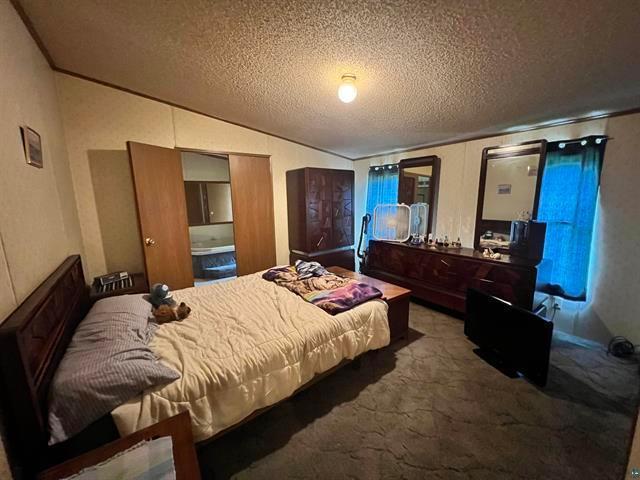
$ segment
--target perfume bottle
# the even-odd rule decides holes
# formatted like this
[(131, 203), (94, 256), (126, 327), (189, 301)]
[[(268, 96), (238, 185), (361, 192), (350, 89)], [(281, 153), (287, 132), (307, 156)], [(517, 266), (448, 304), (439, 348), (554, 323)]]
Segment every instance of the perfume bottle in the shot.
[(443, 243), (445, 247), (449, 247), (449, 240), (447, 234), (446, 236), (445, 234)]

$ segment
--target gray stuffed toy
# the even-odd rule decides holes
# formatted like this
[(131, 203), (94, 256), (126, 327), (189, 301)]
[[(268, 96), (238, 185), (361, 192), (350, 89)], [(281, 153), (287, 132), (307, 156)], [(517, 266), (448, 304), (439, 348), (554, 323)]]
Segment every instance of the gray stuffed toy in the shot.
[(167, 305), (172, 306), (176, 303), (173, 299), (168, 286), (165, 284), (158, 283), (153, 285), (150, 291), (149, 300), (152, 305), (157, 308), (161, 305)]

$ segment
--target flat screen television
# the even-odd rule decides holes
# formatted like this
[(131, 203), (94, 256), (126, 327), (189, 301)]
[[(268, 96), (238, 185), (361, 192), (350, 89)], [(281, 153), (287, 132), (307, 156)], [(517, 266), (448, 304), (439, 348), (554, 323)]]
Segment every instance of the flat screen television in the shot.
[(520, 373), (538, 385), (545, 386), (547, 379), (553, 327), (552, 322), (532, 312), (495, 297), (470, 288), (467, 292), (466, 303), (466, 313), (464, 329), (465, 335), (480, 348), (476, 353), (487, 361), (506, 373), (514, 375)]

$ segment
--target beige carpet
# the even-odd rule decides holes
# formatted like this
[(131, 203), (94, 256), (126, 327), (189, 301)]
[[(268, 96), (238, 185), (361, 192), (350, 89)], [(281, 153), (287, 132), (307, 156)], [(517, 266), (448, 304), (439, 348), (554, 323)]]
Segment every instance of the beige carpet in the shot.
[(638, 365), (608, 357), (602, 348), (558, 333), (554, 339), (549, 382), (542, 390), (522, 379), (510, 379), (491, 367), (473, 353), (474, 345), (463, 335), (463, 322), (416, 304), (411, 304), (411, 339), (363, 357), (359, 368), (347, 367), (246, 425), (200, 450), (199, 455), (204, 479), (240, 478), (245, 479), (432, 479), (618, 479), (623, 477), (639, 387)]

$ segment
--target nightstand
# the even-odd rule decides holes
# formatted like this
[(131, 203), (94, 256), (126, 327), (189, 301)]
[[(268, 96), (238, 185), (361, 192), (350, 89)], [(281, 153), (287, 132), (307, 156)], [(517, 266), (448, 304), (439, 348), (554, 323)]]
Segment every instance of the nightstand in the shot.
[(94, 282), (91, 287), (89, 295), (91, 304), (92, 304), (101, 299), (109, 297), (127, 294), (138, 294), (149, 293), (149, 289), (144, 273), (135, 273), (130, 275), (131, 282), (123, 282), (119, 285), (115, 285), (115, 288), (102, 290), (100, 286)]
[(326, 269), (339, 276), (355, 279), (359, 282), (373, 286), (380, 290), (383, 294), (382, 298), (388, 305), (388, 321), (389, 323), (391, 342), (401, 338), (407, 338), (408, 332), (409, 310), (411, 291), (402, 287), (374, 278), (345, 269), (341, 267), (333, 266)]

